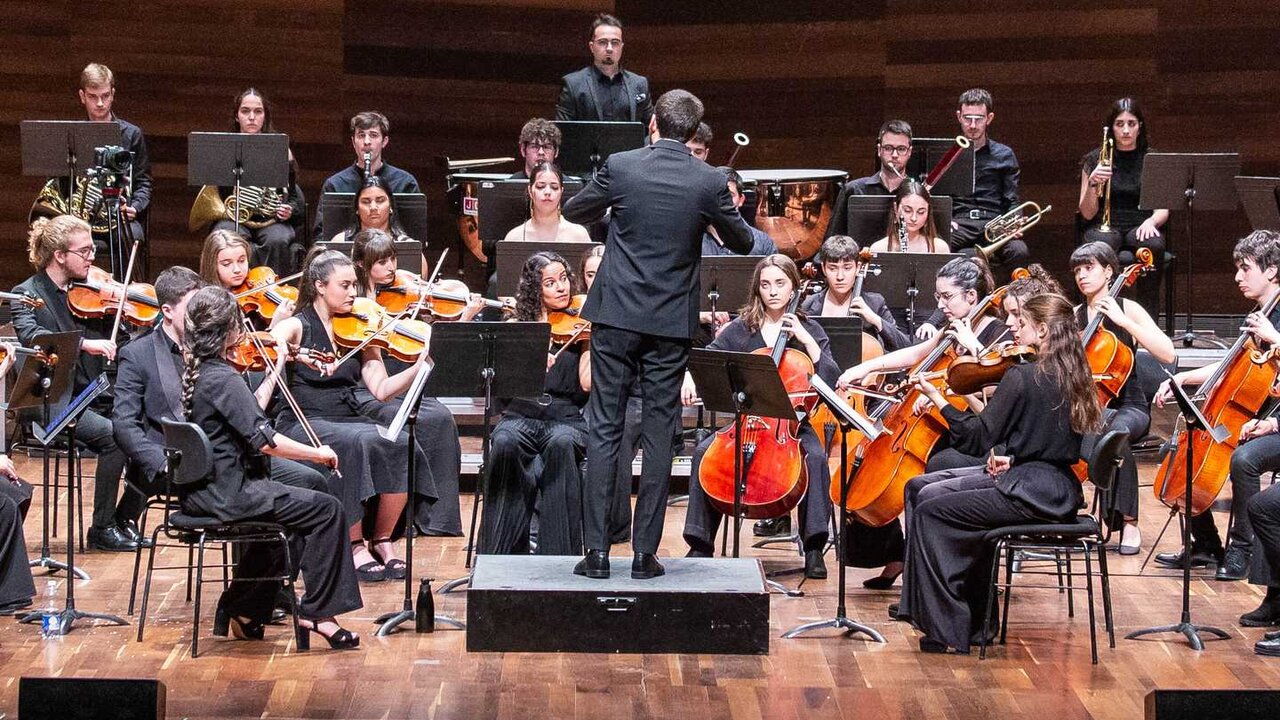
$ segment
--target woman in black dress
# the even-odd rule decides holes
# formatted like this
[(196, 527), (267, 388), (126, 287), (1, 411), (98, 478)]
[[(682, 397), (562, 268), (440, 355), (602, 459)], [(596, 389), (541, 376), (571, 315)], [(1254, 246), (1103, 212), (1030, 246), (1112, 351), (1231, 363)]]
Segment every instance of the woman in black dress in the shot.
[[(487, 484), (479, 542), (480, 552), (494, 554), (527, 554), (530, 550), (530, 524), (536, 509), (538, 520), (537, 554), (573, 555), (582, 553), (582, 467), (586, 446), (586, 423), (581, 414), (591, 388), (590, 354), (583, 342), (574, 342), (549, 355), (543, 397), (510, 399), (491, 437)], [(524, 264), (516, 295), (515, 321), (547, 322), (548, 313), (570, 306), (575, 278), (565, 259), (555, 252), (535, 252)]]
[[(799, 290), (800, 276), (793, 260), (775, 253), (757, 262), (752, 280), (755, 292), (737, 318), (724, 327), (707, 349), (748, 352), (763, 348), (772, 348), (781, 332), (791, 333), (787, 346), (808, 354), (818, 375), (831, 383), (840, 371), (831, 355), (827, 335), (819, 323), (802, 315), (787, 312), (788, 305)], [(820, 579), (827, 575), (823, 555), (828, 537), (832, 506), (829, 493), (830, 475), (822, 443), (809, 422), (801, 422), (799, 434), (800, 445), (808, 475), (808, 488), (799, 505), (799, 522), (804, 547), (806, 577)], [(711, 435), (694, 450), (684, 535), (691, 557), (710, 557), (714, 549), (714, 539), (722, 515), (709, 501), (697, 478), (701, 460), (713, 440)], [(693, 404), (698, 396), (691, 375), (686, 374), (680, 397), (686, 406)]]
[[(416, 364), (392, 375), (386, 370), (380, 349), (368, 345), (359, 356), (319, 371), (298, 363), (290, 364), (289, 387), (322, 442), (332, 445), (344, 460), (343, 477), (333, 492), (342, 500), (350, 525), (350, 538), (358, 576), (365, 583), (405, 577), (406, 567), (393, 542), (401, 528), (408, 487), (407, 432), (393, 442), (383, 438), (377, 430), (382, 403), (404, 392), (412, 382)], [(297, 314), (272, 329), (277, 340), (324, 352), (335, 352), (332, 325), (333, 315), (351, 312), (359, 288), (352, 261), (342, 253), (316, 246), (305, 263)], [(431, 505), (438, 497), (428, 458), (419, 446), (415, 487), (422, 507)], [(303, 429), (290, 409), (280, 414), (281, 431), (297, 440), (306, 437)], [(362, 386), (370, 395), (356, 394)], [(426, 360), (425, 350), (417, 362)]]
[[(11, 614), (31, 605), (35, 590), (27, 554), (23, 525), (32, 496), (32, 486), (19, 477), (13, 462), (7, 455), (0, 453), (0, 615)], [(0, 377), (5, 376), (13, 364), (16, 354), (8, 343), (0, 343), (0, 347), (4, 352), (4, 358), (0, 362)]]
[[(243, 317), (234, 299), (222, 288), (204, 287), (191, 297), (187, 304), (184, 339), (186, 354), (182, 400), (188, 419), (206, 432), (212, 449), (214, 472), (206, 483), (180, 487), (183, 512), (228, 522), (258, 519), (281, 523), (291, 535), (301, 535), (303, 546), (300, 563), (306, 591), (299, 603), (299, 625), (324, 637), (333, 648), (355, 648), (360, 638), (337, 624), (336, 616), (363, 606), (350, 557), (342, 548), (346, 522), (340, 502), (328, 494), (271, 481), (267, 454), (337, 468), (338, 456), (330, 446), (313, 447), (299, 443), (276, 431), (237, 372), (224, 358), (242, 334)], [(277, 585), (260, 582), (233, 583), (219, 600), (214, 634), (224, 635), (230, 630), (240, 639), (260, 639), (271, 614)], [(235, 570), (236, 576), (257, 577), (284, 572), (284, 557), (274, 546), (251, 544), (243, 548)], [(300, 650), (309, 646), (309, 633), (297, 637)]]
[(1063, 297), (1045, 294), (1030, 298), (1021, 306), (1017, 340), (1038, 350), (1038, 361), (1009, 369), (991, 400), (981, 413), (955, 410), (932, 384), (918, 383), (921, 390), (944, 415), (957, 449), (980, 456), (1002, 442), (1013, 461), (990, 469), (997, 477), (994, 485), (944, 494), (918, 503), (909, 519), (903, 593), (897, 617), (911, 621), (923, 634), (919, 645), (925, 652), (967, 651), (981, 629), (989, 590), (991, 547), (982, 540), (988, 530), (1005, 526), (1041, 522), (1063, 522), (1074, 516), (1083, 501), (1081, 486), (1069, 467), (1079, 459), (1082, 435), (1101, 429), (1101, 412), (1070, 302)]

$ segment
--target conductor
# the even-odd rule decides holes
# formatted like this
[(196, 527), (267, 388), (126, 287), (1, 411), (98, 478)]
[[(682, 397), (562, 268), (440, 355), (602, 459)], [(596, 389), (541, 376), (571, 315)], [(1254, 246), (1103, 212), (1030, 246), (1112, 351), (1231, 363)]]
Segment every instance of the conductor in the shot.
[(629, 389), (637, 378), (643, 401), (642, 441), (644, 460), (633, 526), (632, 579), (649, 579), (665, 572), (656, 557), (663, 526), (673, 453), (672, 441), (679, 424), (681, 386), (691, 338), (697, 326), (700, 293), (699, 276), (702, 236), (708, 226), (714, 227), (725, 246), (743, 255), (752, 248), (752, 234), (733, 203), (722, 173), (692, 156), (685, 142), (694, 134), (703, 114), (703, 102), (685, 90), (672, 90), (659, 97), (649, 129), (661, 138), (648, 147), (611, 155), (590, 183), (564, 206), (564, 219), (581, 224), (596, 221), (611, 208), (607, 249), (581, 314), (592, 323), (591, 369), (593, 386), (587, 415), (595, 420), (589, 429), (584, 507), (584, 536), (587, 553), (573, 573), (599, 579), (610, 577), (608, 519), (615, 487), (616, 467)]

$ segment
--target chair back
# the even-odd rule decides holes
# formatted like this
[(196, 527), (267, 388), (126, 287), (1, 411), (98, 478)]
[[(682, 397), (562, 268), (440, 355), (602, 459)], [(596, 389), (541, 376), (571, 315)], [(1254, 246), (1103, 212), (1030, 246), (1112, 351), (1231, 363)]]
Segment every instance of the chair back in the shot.
[(161, 419), (165, 439), (166, 454), (170, 459), (170, 481), (177, 486), (187, 485), (207, 479), (213, 472), (213, 456), (211, 444), (205, 432), (196, 424), (189, 422), (181, 422)]
[(1088, 473), (1089, 479), (1096, 489), (1093, 506), (1093, 518), (1098, 526), (1101, 543), (1110, 542), (1112, 531), (1110, 521), (1114, 516), (1118, 493), (1114, 491), (1119, 469), (1130, 456), (1128, 432), (1121, 430), (1111, 430), (1103, 435), (1096, 444), (1088, 461)]

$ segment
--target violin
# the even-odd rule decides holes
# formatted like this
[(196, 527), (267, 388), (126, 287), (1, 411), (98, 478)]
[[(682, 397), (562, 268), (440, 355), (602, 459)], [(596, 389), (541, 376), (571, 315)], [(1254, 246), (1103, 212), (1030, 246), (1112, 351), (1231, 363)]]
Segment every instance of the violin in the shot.
[[(461, 280), (450, 279), (428, 282), (418, 275), (406, 270), (396, 270), (392, 283), (377, 288), (376, 302), (392, 314), (400, 313), (417, 304), (422, 304), (434, 317), (444, 320), (457, 320), (462, 316), (470, 303), (471, 291)], [(490, 299), (483, 299), (485, 307), (509, 310), (513, 307), (513, 301), (504, 302)]]
[(366, 345), (373, 345), (382, 349), (393, 357), (405, 362), (415, 362), (429, 345), (430, 327), (425, 321), (407, 319), (390, 315), (372, 298), (356, 297), (351, 312), (333, 315), (332, 329), (337, 345), (354, 349), (339, 361), (344, 360)]
[[(253, 371), (264, 371), (279, 360), (275, 338), (269, 332), (263, 331), (245, 332), (244, 337), (234, 346), (230, 348), (227, 357), (229, 363), (240, 372)], [(335, 359), (332, 353), (308, 348), (303, 348), (291, 342), (288, 346), (289, 359), (302, 358), (318, 363), (332, 363)]]
[(1035, 361), (1036, 351), (1033, 347), (1011, 343), (1006, 343), (979, 356), (963, 356), (952, 361), (946, 371), (946, 383), (953, 393), (961, 395), (970, 395), (999, 384), (1006, 372), (1014, 366)]
[(590, 340), (590, 322), (580, 317), (580, 313), (587, 296), (582, 294), (572, 296), (569, 306), (562, 310), (548, 311), (547, 320), (551, 325), (551, 332), (552, 342), (556, 344), (562, 344), (580, 340)]
[[(54, 359), (43, 351), (19, 345), (12, 345), (12, 349), (15, 355), (22, 355), (36, 358), (48, 364), (54, 364)], [(0, 363), (8, 358), (8, 349), (5, 344), (0, 344)]]
[(243, 283), (231, 291), (243, 312), (256, 312), (266, 320), (272, 320), (280, 306), (287, 302), (296, 305), (299, 295), (299, 288), (281, 284), (302, 275), (298, 273), (280, 280), (273, 270), (266, 266), (259, 266), (251, 269)]
[(91, 266), (85, 279), (73, 282), (67, 292), (68, 305), (73, 314), (82, 318), (98, 318), (116, 314), (118, 309), (122, 310), (122, 317), (139, 326), (153, 325), (161, 313), (154, 286), (144, 283), (131, 283), (127, 286), (113, 278), (109, 272), (96, 266)]
[(44, 299), (23, 293), (17, 293), (0, 291), (0, 302), (8, 302), (15, 304), (24, 305), (32, 309), (38, 309), (44, 307), (45, 304)]

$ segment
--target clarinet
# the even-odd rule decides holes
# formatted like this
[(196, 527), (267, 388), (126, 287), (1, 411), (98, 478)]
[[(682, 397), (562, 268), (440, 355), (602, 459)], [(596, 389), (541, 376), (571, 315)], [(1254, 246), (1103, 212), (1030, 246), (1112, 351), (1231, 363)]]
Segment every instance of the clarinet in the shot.
[(367, 180), (371, 172), (371, 152), (365, 151), (363, 154), (363, 163), (364, 179)]
[(909, 252), (908, 237), (907, 230), (903, 218), (899, 215), (897, 229), (898, 233), (899, 251), (904, 253)]

